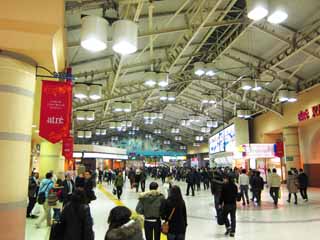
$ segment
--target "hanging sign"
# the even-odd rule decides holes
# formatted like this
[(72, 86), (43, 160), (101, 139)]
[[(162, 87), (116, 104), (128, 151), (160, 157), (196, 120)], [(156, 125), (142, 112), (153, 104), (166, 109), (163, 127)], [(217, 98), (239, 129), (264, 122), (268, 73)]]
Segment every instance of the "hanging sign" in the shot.
[(284, 146), (283, 142), (276, 142), (275, 147), (275, 156), (279, 157), (280, 158), (284, 157)]
[(72, 159), (73, 157), (73, 151), (74, 141), (73, 137), (65, 137), (67, 138), (63, 138), (62, 155), (68, 160)]
[(72, 85), (70, 81), (65, 82), (47, 81), (42, 81), (41, 113), (40, 114), (40, 130), (39, 135), (47, 140), (52, 143), (56, 143), (60, 141), (65, 137), (69, 137), (70, 131), (70, 127), (72, 104)]

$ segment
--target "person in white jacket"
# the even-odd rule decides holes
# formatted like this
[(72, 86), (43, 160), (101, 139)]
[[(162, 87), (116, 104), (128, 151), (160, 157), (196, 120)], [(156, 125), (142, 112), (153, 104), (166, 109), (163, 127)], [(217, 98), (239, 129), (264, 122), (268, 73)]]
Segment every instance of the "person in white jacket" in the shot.
[(249, 198), (248, 194), (249, 186), (249, 178), (247, 174), (246, 173), (246, 169), (243, 169), (242, 172), (239, 177), (239, 181), (241, 196), (243, 203), (242, 203), (244, 207), (246, 204), (246, 202), (249, 206)]

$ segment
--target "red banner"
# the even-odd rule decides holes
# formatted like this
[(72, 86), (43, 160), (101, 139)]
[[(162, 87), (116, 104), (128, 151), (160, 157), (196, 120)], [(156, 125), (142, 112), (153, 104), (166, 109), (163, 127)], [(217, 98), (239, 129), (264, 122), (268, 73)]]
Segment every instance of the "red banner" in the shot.
[(64, 138), (63, 141), (62, 153), (64, 157), (68, 160), (72, 159), (73, 157), (73, 147), (74, 141), (73, 137), (66, 137), (68, 138)]
[(42, 81), (42, 94), (41, 101), (40, 124), (40, 131), (39, 135), (47, 140), (52, 143), (56, 143), (60, 141), (65, 137), (69, 137), (70, 133), (70, 126), (72, 106), (72, 86), (71, 81), (64, 82), (48, 81)]
[(280, 158), (284, 157), (284, 146), (283, 142), (276, 142), (276, 148), (275, 155)]

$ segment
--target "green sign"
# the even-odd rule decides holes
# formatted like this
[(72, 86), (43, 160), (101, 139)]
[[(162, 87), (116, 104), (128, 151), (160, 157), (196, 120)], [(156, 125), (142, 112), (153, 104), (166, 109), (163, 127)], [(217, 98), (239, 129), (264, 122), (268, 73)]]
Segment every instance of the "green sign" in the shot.
[(287, 156), (286, 159), (287, 163), (289, 161), (294, 161), (294, 157), (292, 156)]

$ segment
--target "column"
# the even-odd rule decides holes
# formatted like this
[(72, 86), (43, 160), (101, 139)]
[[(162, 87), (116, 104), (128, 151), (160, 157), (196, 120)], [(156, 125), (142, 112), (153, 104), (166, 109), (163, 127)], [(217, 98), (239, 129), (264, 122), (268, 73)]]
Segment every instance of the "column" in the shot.
[(54, 171), (54, 172), (57, 176), (64, 172), (64, 157), (60, 154), (62, 154), (62, 145), (61, 143), (53, 144), (49, 142), (46, 141), (41, 143), (40, 148), (40, 156), (39, 169), (40, 177), (45, 177), (45, 174), (50, 171)]
[(21, 240), (25, 238), (25, 227), (28, 180), (29, 165), (31, 150), (31, 137), (33, 110), (33, 104), (35, 84), (35, 64), (32, 60), (17, 54), (0, 51), (0, 108), (1, 112), (0, 125), (0, 150), (1, 154), (0, 161), (1, 166), (0, 183), (0, 225), (1, 239), (6, 240)]
[[(284, 148), (285, 156), (286, 168), (287, 172), (291, 168), (295, 168), (299, 169), (300, 167), (300, 154), (299, 141), (298, 128), (296, 127), (289, 127), (283, 129)], [(287, 173), (283, 174), (286, 175), (286, 174)]]

